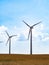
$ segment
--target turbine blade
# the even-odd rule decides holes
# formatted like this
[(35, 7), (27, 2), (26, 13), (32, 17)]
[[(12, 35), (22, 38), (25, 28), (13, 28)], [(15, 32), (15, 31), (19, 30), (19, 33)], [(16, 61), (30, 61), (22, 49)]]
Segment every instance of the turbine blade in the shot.
[(6, 46), (9, 40), (9, 37), (6, 43)]
[(29, 27), (31, 26), (29, 25), (23, 20), (24, 23)]
[(9, 35), (7, 31), (5, 31), (8, 36), (9, 38)]
[(28, 38), (29, 40), (29, 34), (30, 36), (31, 29), (29, 31)]
[(41, 23), (41, 21), (37, 23), (32, 26), (32, 28), (37, 25)]
[(11, 37), (18, 36), (16, 35), (11, 35), (13, 36), (9, 36)]

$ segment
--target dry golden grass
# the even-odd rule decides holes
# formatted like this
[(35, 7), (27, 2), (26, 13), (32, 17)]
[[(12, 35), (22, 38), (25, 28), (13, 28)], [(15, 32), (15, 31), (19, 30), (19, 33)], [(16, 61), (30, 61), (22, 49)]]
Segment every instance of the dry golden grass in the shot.
[(49, 55), (28, 55), (16, 54), (9, 54), (11, 55), (7, 54), (0, 54), (0, 65), (49, 65)]

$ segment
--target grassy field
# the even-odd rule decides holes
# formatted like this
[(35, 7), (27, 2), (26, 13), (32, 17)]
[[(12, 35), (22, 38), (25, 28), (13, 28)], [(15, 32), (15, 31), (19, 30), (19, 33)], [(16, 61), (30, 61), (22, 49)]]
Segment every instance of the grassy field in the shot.
[(7, 54), (0, 54), (0, 65), (49, 65), (49, 55), (44, 55), (46, 54), (42, 55), (29, 55), (17, 54), (9, 54), (11, 55)]

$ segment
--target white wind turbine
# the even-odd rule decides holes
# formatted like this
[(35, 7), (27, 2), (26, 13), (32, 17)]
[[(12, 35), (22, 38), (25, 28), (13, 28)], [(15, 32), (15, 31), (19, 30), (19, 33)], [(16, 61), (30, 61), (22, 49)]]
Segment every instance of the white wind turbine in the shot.
[(40, 22), (41, 24), (41, 21), (31, 26), (29, 25), (23, 20), (23, 22), (31, 29), (29, 29), (28, 40), (30, 35), (30, 53), (32, 56), (32, 30), (34, 27), (35, 26), (39, 24)]
[(8, 39), (6, 45), (9, 41), (9, 54), (11, 54), (11, 38), (15, 36), (18, 36), (16, 35), (12, 35), (10, 36), (7, 31), (5, 31), (8, 37)]

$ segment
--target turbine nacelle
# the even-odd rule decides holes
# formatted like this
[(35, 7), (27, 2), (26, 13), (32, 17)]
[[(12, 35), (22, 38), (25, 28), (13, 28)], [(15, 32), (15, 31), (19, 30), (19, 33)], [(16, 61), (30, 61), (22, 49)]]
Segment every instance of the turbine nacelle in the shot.
[(35, 27), (31, 26), (30, 25), (30, 29), (33, 29)]
[(0, 41), (0, 43), (3, 43), (3, 41)]

